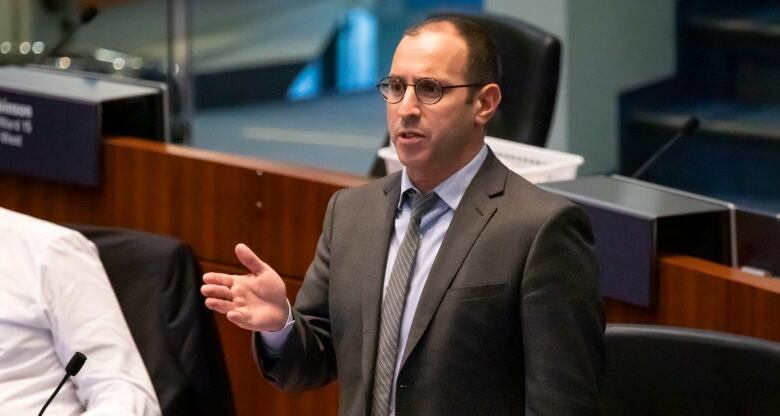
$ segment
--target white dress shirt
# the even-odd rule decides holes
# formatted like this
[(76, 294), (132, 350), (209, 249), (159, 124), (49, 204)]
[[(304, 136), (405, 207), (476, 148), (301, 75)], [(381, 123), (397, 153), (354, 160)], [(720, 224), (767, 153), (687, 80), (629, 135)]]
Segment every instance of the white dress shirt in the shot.
[[(421, 230), (422, 236), (415, 261), (401, 321), (399, 336), (399, 348), (391, 394), (391, 415), (394, 415), (396, 383), (405, 347), (419, 300), (436, 256), (456, 210), (468, 186), (487, 157), (487, 146), (483, 144), (482, 148), (471, 161), (432, 190), (440, 198), (434, 205), (421, 219)], [(405, 200), (403, 196), (406, 191), (414, 187), (404, 167), (402, 174), (400, 194), (394, 227), (394, 234), (389, 247), (384, 280), (384, 290), (386, 290), (394, 262), (406, 232), (411, 215), (412, 208), (410, 199)], [(270, 356), (278, 355), (293, 326), (292, 314), (288, 312), (288, 321), (285, 327), (276, 332), (261, 332), (261, 337)]]
[(87, 360), (80, 372), (66, 383), (46, 410), (45, 415), (160, 415), (160, 409), (153, 387), (93, 244), (75, 231), (5, 209), (0, 208), (0, 415), (36, 415), (64, 375), (64, 368), (76, 350), (85, 353)]

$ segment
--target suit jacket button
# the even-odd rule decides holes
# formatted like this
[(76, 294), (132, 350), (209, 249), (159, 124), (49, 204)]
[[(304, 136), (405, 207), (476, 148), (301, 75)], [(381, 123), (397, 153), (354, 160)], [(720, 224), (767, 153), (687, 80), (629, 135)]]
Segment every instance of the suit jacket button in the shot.
[(408, 389), (410, 386), (406, 384), (399, 384), (399, 386), (397, 386), (401, 389)]

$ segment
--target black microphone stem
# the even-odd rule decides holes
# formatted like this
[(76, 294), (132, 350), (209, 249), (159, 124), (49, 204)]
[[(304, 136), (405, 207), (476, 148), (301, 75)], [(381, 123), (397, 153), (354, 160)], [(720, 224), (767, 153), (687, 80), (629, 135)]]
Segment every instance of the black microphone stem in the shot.
[(664, 153), (673, 145), (682, 138), (682, 134), (679, 133), (674, 136), (674, 138), (668, 142), (658, 151), (639, 168), (631, 177), (633, 178), (637, 178), (656, 160)]
[(662, 155), (671, 147), (682, 138), (691, 134), (698, 128), (700, 123), (698, 118), (694, 117), (689, 117), (675, 136), (657, 151), (644, 163), (631, 175), (631, 178), (638, 179), (645, 171), (649, 167)]
[(84, 25), (90, 22), (99, 13), (96, 7), (89, 7), (80, 14), (78, 22), (68, 29), (66, 33), (62, 36), (60, 40), (51, 50), (46, 53), (41, 55), (36, 59), (35, 63), (38, 64), (42, 63), (46, 58), (53, 57), (60, 53), (60, 51), (71, 39), (78, 30)]
[(45, 410), (52, 401), (64, 384), (70, 376), (71, 375), (66, 373), (57, 387), (53, 393), (49, 398), (39, 413), (38, 416), (42, 416)]
[(83, 353), (79, 352), (75, 352), (67, 364), (65, 368), (65, 375), (53, 393), (49, 398), (37, 416), (42, 416), (45, 410), (60, 390), (69, 377), (74, 376), (78, 373), (84, 364), (87, 358)]

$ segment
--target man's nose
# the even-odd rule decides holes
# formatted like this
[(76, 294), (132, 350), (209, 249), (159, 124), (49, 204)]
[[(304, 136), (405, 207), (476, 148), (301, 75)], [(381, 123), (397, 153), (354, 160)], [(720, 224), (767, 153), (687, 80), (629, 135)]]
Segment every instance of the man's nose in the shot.
[(402, 99), (398, 104), (397, 110), (399, 115), (403, 117), (418, 117), (420, 112), (420, 104), (417, 98), (415, 90), (413, 85), (408, 85), (404, 91), (404, 95)]

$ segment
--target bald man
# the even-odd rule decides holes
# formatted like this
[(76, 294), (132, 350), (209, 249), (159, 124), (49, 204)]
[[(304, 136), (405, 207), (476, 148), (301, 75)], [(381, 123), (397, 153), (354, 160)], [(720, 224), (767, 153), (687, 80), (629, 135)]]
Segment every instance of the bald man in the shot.
[(582, 209), (543, 191), (507, 169), (484, 143), (485, 128), (501, 101), (495, 45), (479, 26), (461, 17), (429, 20), (408, 30), (396, 49), (390, 72), (377, 86), (386, 103), (388, 129), (404, 170), (364, 186), (335, 193), (329, 204), (316, 254), (292, 309), (286, 301), (284, 282), (244, 244), (236, 247), (237, 256), (251, 273), (245, 276), (206, 274), (202, 290), (208, 306), (238, 325), (256, 332), (254, 351), (264, 375), (282, 389), (298, 391), (323, 385), (339, 377), (341, 415), (387, 416), (518, 415), (524, 414), (585, 415), (598, 413), (599, 384), (603, 369), (603, 311), (597, 287), (597, 270), (590, 224)]

